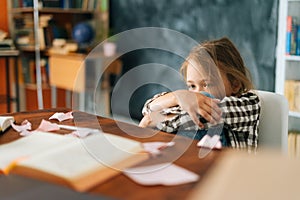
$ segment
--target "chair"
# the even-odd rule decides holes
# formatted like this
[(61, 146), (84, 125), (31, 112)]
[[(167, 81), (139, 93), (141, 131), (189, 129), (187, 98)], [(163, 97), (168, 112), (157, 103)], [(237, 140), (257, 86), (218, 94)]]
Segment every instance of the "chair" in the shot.
[(281, 149), (282, 153), (287, 153), (288, 145), (287, 147), (288, 133), (288, 111), (289, 111), (287, 99), (282, 95), (271, 92), (257, 90), (257, 93), (260, 98), (261, 104), (261, 111), (260, 118), (258, 144), (259, 148), (272, 148)]

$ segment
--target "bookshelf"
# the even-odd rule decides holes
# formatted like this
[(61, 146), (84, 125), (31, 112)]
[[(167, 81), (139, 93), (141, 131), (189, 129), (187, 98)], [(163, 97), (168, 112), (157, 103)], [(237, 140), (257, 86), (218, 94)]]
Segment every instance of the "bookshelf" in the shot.
[[(40, 109), (45, 107), (43, 102), (50, 95), (42, 95), (49, 92), (51, 88), (49, 81), (49, 53), (53, 46), (54, 39), (63, 39), (68, 43), (75, 43), (79, 48), (80, 53), (87, 53), (96, 45), (101, 41), (107, 38), (109, 22), (108, 11), (108, 0), (7, 0), (9, 25), (10, 34), (21, 53), (20, 60), (22, 72), (22, 79), (26, 97), (25, 99), (31, 103), (36, 101), (31, 101), (30, 96), (35, 99), (34, 91), (37, 93), (38, 103), (35, 107)], [(75, 26), (81, 23), (88, 24), (93, 30), (93, 39), (84, 45), (78, 44), (74, 38), (73, 33)], [(51, 107), (51, 103), (46, 103), (46, 108)], [(34, 107), (30, 106), (26, 106), (25, 110)], [(27, 94), (26, 91), (32, 91)]]
[[(276, 57), (277, 61), (276, 68), (275, 92), (285, 95), (289, 102), (290, 107), (289, 118), (289, 130), (300, 130), (300, 110), (293, 107), (293, 105), (298, 103), (300, 108), (300, 102), (297, 103), (297, 97), (295, 96), (300, 95), (300, 53), (295, 51), (296, 45), (298, 49), (300, 44), (296, 44), (297, 28), (299, 27), (300, 32), (300, 0), (280, 0), (279, 3), (278, 33), (277, 46), (277, 53)], [(288, 16), (292, 17), (288, 21)], [(288, 31), (292, 31), (291, 32), (289, 36)], [(292, 25), (289, 22), (291, 19)]]
[(280, 0), (279, 3), (278, 34), (277, 47), (277, 53), (275, 89), (276, 92), (285, 95), (289, 102), (290, 111), (289, 112), (289, 124), (288, 147), (288, 154), (290, 158), (295, 158), (300, 159), (300, 108), (300, 103), (299, 99), (300, 95), (300, 42), (300, 0)]

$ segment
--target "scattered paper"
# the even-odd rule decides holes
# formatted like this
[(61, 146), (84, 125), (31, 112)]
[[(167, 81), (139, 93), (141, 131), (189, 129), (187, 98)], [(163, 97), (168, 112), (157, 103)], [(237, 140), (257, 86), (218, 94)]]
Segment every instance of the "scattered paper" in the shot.
[(66, 113), (60, 112), (58, 112), (54, 114), (48, 119), (52, 120), (50, 119), (56, 119), (60, 122), (65, 121), (63, 120), (73, 119), (72, 111)]
[(20, 132), (20, 136), (27, 136), (31, 135), (33, 131), (26, 130), (22, 130), (24, 131)]
[[(26, 136), (30, 135), (35, 131), (31, 131), (32, 129), (31, 124), (28, 120), (24, 120), (21, 124), (22, 125), (16, 125), (13, 123), (11, 123), (12, 126), (14, 130), (20, 133), (20, 136)], [(52, 123), (45, 120), (42, 120), (39, 126), (36, 130), (43, 131), (52, 131), (59, 130), (59, 128), (57, 124), (56, 123)]]
[(92, 128), (80, 127), (67, 125), (63, 125), (59, 124), (58, 127), (62, 129), (70, 130), (74, 131), (68, 135), (75, 136), (81, 138), (83, 138), (91, 134), (95, 134), (104, 133), (101, 130)]
[(175, 145), (175, 142), (147, 142), (142, 144), (145, 151), (149, 153), (153, 156), (155, 156), (161, 154), (161, 150), (165, 148), (170, 147)]
[(198, 147), (203, 147), (211, 149), (221, 149), (222, 147), (222, 145), (220, 141), (220, 135), (215, 135), (212, 137), (208, 135), (205, 135), (197, 144)]
[(124, 171), (124, 174), (134, 181), (142, 185), (164, 185), (168, 186), (184, 184), (192, 182), (199, 180), (199, 176), (195, 173), (185, 169), (177, 165), (170, 163), (163, 163), (161, 164), (133, 168), (129, 168)]
[(12, 122), (11, 123), (12, 128), (16, 131), (20, 133), (21, 136), (27, 136), (31, 134), (31, 131), (29, 131), (33, 128), (31, 127), (32, 125), (28, 120), (24, 120), (21, 124), (22, 125), (17, 125)]
[(97, 133), (102, 133), (102, 132), (96, 129), (92, 130), (94, 129), (87, 129), (89, 128), (85, 129), (84, 128), (77, 130), (72, 132), (72, 133), (69, 134), (71, 135), (79, 138), (83, 138), (88, 136), (89, 135)]
[(28, 120), (24, 120), (21, 124), (22, 125), (15, 125), (12, 121), (11, 124), (15, 131), (16, 130), (18, 132), (20, 132), (24, 130), (31, 130), (31, 124)]
[[(65, 125), (59, 125), (56, 123), (52, 123), (48, 121), (43, 119), (40, 124), (38, 128), (35, 130), (47, 132), (54, 131), (56, 131), (62, 129), (72, 130), (73, 131), (69, 134), (68, 135), (77, 137), (82, 138), (86, 137), (91, 134), (102, 133), (103, 133), (101, 130), (97, 129), (90, 128), (80, 127)], [(15, 131), (19, 132), (21, 136), (27, 136), (33, 133), (35, 131), (31, 131), (31, 124), (28, 120), (24, 120), (21, 124), (22, 125), (17, 125), (12, 122), (11, 125)]]
[(41, 122), (41, 123), (37, 129), (36, 130), (48, 132), (49, 131), (55, 131), (60, 129), (58, 125), (56, 123), (52, 123), (43, 119)]

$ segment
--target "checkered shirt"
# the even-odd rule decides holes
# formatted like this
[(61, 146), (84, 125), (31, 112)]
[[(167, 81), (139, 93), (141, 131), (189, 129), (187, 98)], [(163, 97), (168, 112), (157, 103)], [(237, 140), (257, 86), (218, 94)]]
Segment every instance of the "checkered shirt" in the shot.
[[(225, 97), (220, 103), (220, 107), (223, 111), (224, 133), (227, 140), (227, 144), (234, 148), (243, 148), (252, 149), (257, 147), (258, 139), (258, 131), (260, 108), (260, 104), (259, 97), (252, 91), (244, 93), (239, 97), (229, 96), (231, 97)], [(184, 111), (178, 106), (177, 106), (161, 110), (162, 115), (174, 114), (174, 116), (168, 119), (157, 124), (156, 126), (159, 130), (167, 132), (175, 133), (179, 130), (198, 130), (200, 129), (192, 120), (186, 111)], [(151, 113), (149, 105), (153, 100), (161, 96), (167, 94), (165, 92), (155, 95), (154, 97), (146, 101), (142, 111), (143, 115)], [(204, 123), (206, 130), (210, 127), (210, 123)], [(199, 116), (199, 118), (202, 122), (203, 117)]]

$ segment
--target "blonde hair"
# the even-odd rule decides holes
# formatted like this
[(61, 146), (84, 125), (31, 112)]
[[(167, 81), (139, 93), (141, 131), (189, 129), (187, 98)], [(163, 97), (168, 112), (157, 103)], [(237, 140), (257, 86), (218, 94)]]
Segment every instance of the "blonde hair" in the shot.
[(224, 37), (217, 40), (207, 41), (193, 48), (189, 55), (183, 64), (180, 70), (184, 77), (186, 78), (186, 72), (188, 64), (190, 60), (194, 60), (198, 64), (206, 69), (209, 69), (216, 65), (219, 71), (224, 73), (232, 86), (237, 82), (240, 84), (240, 90), (233, 95), (239, 96), (243, 93), (248, 91), (254, 88), (251, 80), (251, 76), (249, 71), (245, 65), (243, 60), (239, 52), (233, 43), (228, 39), (228, 38)]

